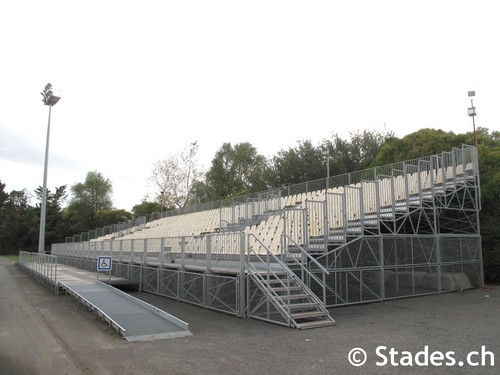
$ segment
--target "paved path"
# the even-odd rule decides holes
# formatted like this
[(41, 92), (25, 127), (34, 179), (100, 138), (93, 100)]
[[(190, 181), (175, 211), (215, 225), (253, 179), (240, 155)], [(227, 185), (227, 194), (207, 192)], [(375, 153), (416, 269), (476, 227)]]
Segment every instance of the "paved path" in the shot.
[(33, 304), (36, 300), (22, 289), (17, 282), (20, 278), (29, 278), (22, 274), (11, 275), (7, 267), (13, 263), (0, 256), (0, 374), (4, 375), (11, 374), (82, 374), (74, 362), (63, 344), (54, 333), (50, 326), (44, 320), (37, 307)]

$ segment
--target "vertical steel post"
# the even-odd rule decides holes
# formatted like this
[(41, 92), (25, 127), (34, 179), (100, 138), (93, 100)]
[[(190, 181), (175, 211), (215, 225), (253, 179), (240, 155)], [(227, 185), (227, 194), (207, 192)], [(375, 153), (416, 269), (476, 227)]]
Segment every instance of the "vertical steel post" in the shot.
[[(208, 235), (210, 236), (206, 236), (206, 263), (207, 273), (211, 273), (212, 261), (212, 241), (213, 235)], [(223, 235), (219, 234), (219, 240), (221, 240)]]
[(180, 243), (181, 251), (181, 270), (184, 271), (185, 269), (185, 237), (183, 236), (182, 235)]
[(39, 240), (38, 253), (45, 253), (45, 228), (46, 210), (47, 188), (48, 159), (49, 151), (50, 126), (51, 118), (51, 111), (52, 105), (49, 105), (49, 112), (47, 129), (46, 140), (44, 167), (42, 194), (41, 210), (40, 221)]
[(164, 267), (165, 257), (165, 239), (163, 236), (160, 240), (160, 267), (162, 268)]
[(442, 239), (440, 234), (435, 234), (436, 247), (437, 267), (437, 281), (438, 293), (442, 293), (442, 268), (441, 270), (442, 264)]
[(144, 238), (143, 246), (142, 263), (142, 267), (144, 267), (147, 265), (148, 259), (148, 254), (147, 256), (148, 248), (148, 239), (146, 238)]

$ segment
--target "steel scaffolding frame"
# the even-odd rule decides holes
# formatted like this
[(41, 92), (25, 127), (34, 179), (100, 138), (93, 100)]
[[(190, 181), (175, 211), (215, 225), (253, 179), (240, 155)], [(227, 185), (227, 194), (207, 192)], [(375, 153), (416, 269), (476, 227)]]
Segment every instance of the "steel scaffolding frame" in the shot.
[[(358, 185), (346, 187), (342, 192), (327, 192), (325, 222), (331, 233), (325, 236), (327, 251), (316, 259), (330, 272), (327, 284), (329, 306), (358, 303), (469, 288), (483, 284), (480, 230), (479, 225), (480, 195), (479, 175), (475, 148), (464, 147), (413, 162), (402, 162), (400, 168), (385, 169), (381, 174), (376, 168), (371, 176), (368, 170)], [(347, 204), (358, 198), (357, 211)], [(375, 194), (366, 193), (375, 190)]]
[[(318, 319), (304, 323), (303, 317), (317, 314), (320, 305), (329, 307), (456, 290), (479, 286), (483, 284), (481, 245), (479, 222), (480, 202), (480, 185), (476, 148), (465, 145), (452, 151), (352, 173), (285, 189), (276, 189), (250, 197), (245, 200), (227, 201), (217, 209), (219, 226), (214, 232), (179, 237), (141, 238), (131, 236), (100, 240), (74, 242), (52, 245), (53, 254), (92, 261), (100, 255), (109, 255), (119, 260), (116, 270), (121, 276), (140, 281), (142, 289), (202, 306), (219, 309), (239, 316), (249, 316), (295, 327), (319, 324)], [(307, 311), (304, 305), (320, 302)], [(300, 312), (293, 310), (298, 304), (304, 307)], [(223, 278), (220, 283), (212, 281), (219, 277)], [(311, 291), (313, 296), (301, 297)], [(300, 301), (291, 303), (292, 298)]]

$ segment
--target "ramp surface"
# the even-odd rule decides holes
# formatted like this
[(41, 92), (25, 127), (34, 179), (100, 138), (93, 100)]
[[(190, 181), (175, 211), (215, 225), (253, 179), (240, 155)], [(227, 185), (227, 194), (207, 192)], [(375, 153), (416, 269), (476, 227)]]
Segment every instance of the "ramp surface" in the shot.
[(70, 293), (80, 298), (90, 305), (96, 308), (121, 328), (121, 334), (129, 341), (142, 341), (189, 336), (188, 324), (161, 310), (104, 283), (98, 281), (93, 283), (88, 283), (65, 285), (64, 287)]
[[(185, 322), (156, 307), (127, 294), (112, 286), (98, 280), (95, 272), (86, 271), (69, 266), (55, 263), (41, 265), (35, 262), (27, 262), (20, 264), (34, 276), (44, 280), (47, 284), (54, 285), (56, 290), (63, 289), (105, 320), (123, 336), (129, 341), (143, 341), (190, 336), (189, 325)], [(111, 284), (127, 284), (129, 280), (112, 276), (104, 278)]]

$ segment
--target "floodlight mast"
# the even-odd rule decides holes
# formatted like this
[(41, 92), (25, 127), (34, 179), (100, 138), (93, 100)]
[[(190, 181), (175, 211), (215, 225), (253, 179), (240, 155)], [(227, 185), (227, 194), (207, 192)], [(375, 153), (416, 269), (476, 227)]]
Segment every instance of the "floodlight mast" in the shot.
[(43, 180), (42, 195), (42, 199), (40, 219), (39, 244), (38, 249), (38, 253), (45, 253), (45, 227), (46, 215), (47, 193), (47, 179), (48, 165), (49, 143), (50, 134), (51, 114), (51, 110), (54, 105), (57, 104), (61, 97), (53, 94), (52, 88), (52, 84), (48, 83), (47, 84), (41, 94), (43, 98), (42, 100), (45, 105), (49, 106), (48, 123), (47, 127), (46, 144), (45, 150), (44, 171)]
[(473, 126), (474, 144), (477, 150), (477, 138), (475, 122), (476, 110), (473, 103), (473, 99), (475, 96), (475, 91), (470, 91), (469, 90), (468, 95), (470, 98), (471, 103), (471, 107), (468, 108), (468, 114), (471, 118), (472, 116)]

